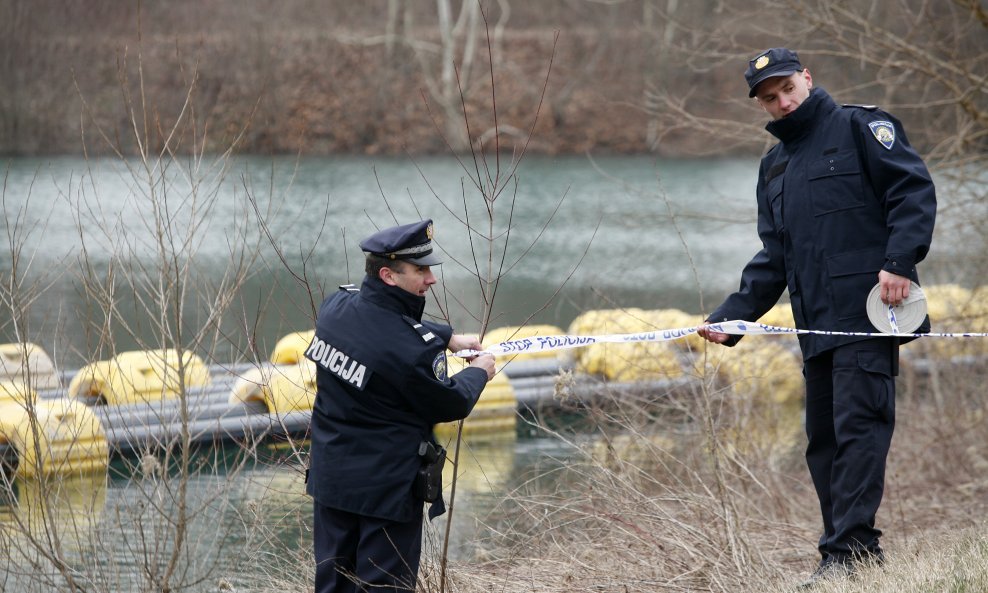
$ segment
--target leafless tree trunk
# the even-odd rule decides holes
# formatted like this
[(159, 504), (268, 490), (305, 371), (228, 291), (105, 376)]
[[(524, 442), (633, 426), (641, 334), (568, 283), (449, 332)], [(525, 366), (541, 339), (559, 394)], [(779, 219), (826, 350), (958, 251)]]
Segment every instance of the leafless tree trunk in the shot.
[(658, 12), (656, 5), (659, 0), (644, 0), (643, 5), (643, 26), (646, 36), (647, 53), (656, 58), (646, 62), (644, 104), (647, 113), (652, 113), (647, 125), (645, 143), (653, 152), (659, 148), (659, 123), (654, 114), (661, 107), (656, 100), (655, 89), (674, 71), (677, 60), (671, 55), (676, 32), (676, 20), (679, 0), (667, 0), (664, 12)]
[(440, 106), (445, 128), (444, 135), (450, 146), (457, 152), (468, 150), (470, 143), (461, 115), (461, 92), (469, 91), (478, 34), (479, 3), (474, 0), (461, 0), (458, 17), (454, 18), (451, 0), (436, 0), (437, 10), (437, 22), (440, 46), (437, 65), (433, 58), (420, 51), (417, 54), (430, 96)]

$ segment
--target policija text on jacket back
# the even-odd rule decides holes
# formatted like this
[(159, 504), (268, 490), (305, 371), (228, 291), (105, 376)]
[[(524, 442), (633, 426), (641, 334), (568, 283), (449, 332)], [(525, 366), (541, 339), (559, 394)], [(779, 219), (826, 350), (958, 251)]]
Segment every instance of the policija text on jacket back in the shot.
[(314, 499), (315, 592), (321, 593), (414, 591), (421, 551), (423, 503), (430, 503), (430, 519), (446, 511), (440, 490), (445, 453), (432, 436), (434, 424), (465, 418), (471, 412), (486, 384), (494, 376), (494, 357), (487, 353), (471, 359), (466, 369), (449, 376), (445, 350), (483, 350), (477, 337), (454, 334), (451, 326), (422, 319), (428, 290), (437, 281), (430, 267), (441, 262), (433, 251), (431, 219), (380, 230), (359, 243), (366, 256), (366, 275), (359, 290), (347, 285), (325, 299), (318, 313), (315, 335), (305, 354), (317, 365), (317, 393), (312, 415), (310, 459), (306, 490)]

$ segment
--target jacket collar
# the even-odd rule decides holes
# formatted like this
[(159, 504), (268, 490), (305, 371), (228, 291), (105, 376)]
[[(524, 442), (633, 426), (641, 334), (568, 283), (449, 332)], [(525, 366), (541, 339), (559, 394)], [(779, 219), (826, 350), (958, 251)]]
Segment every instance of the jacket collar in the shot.
[(787, 117), (769, 122), (765, 129), (775, 136), (784, 144), (796, 141), (807, 135), (821, 118), (836, 109), (837, 105), (826, 91), (819, 87), (814, 87), (800, 106)]
[(425, 298), (408, 292), (399, 287), (386, 284), (378, 278), (366, 275), (361, 286), (360, 297), (365, 300), (388, 310), (412, 317), (417, 321), (421, 321), (426, 302)]

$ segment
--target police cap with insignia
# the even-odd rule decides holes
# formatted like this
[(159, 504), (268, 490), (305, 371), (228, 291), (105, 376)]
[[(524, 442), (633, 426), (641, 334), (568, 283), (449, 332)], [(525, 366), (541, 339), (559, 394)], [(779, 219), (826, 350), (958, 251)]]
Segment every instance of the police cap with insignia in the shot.
[(428, 266), (437, 265), (442, 262), (433, 251), (432, 237), (433, 233), (433, 224), (431, 219), (383, 229), (371, 235), (360, 242), (360, 248), (366, 253), (392, 260), (404, 260), (416, 265)]
[(795, 52), (786, 48), (772, 48), (764, 51), (749, 61), (745, 76), (749, 89), (749, 97), (754, 97), (757, 85), (767, 79), (774, 77), (788, 76), (804, 70)]

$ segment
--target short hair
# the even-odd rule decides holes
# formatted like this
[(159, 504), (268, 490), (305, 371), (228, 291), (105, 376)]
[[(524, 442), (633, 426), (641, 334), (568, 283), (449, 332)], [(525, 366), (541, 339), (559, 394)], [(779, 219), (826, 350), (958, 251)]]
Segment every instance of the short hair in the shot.
[(405, 260), (395, 259), (391, 259), (370, 253), (366, 253), (365, 266), (365, 272), (367, 276), (374, 277), (378, 277), (381, 269), (386, 267), (396, 272), (400, 272), (400, 264)]

